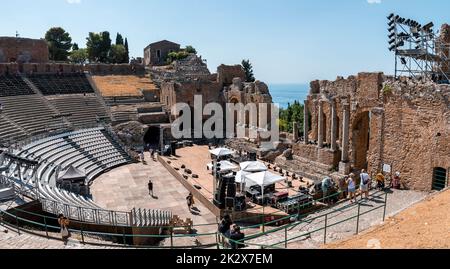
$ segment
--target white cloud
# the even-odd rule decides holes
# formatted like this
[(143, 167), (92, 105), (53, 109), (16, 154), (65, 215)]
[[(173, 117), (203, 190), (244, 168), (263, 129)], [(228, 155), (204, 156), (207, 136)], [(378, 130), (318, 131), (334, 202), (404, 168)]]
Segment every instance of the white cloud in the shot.
[(69, 4), (81, 4), (81, 1), (83, 0), (67, 0), (65, 1)]
[(370, 4), (381, 4), (382, 2), (382, 0), (368, 0), (366, 1)]

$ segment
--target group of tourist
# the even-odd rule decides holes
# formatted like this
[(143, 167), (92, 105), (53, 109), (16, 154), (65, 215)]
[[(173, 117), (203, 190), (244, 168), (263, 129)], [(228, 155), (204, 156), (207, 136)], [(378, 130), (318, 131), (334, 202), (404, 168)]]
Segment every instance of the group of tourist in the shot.
[(229, 243), (232, 249), (238, 249), (244, 247), (244, 245), (242, 241), (245, 237), (245, 233), (241, 232), (241, 228), (236, 224), (232, 224), (234, 223), (229, 215), (225, 215), (219, 224), (218, 231), (218, 232), (224, 236), (224, 237), (229, 239)]
[[(339, 180), (339, 190), (341, 194), (341, 198), (349, 198), (352, 204), (353, 203), (357, 202), (357, 189), (356, 174), (352, 173), (344, 177)], [(360, 174), (360, 183), (359, 188), (361, 196), (361, 199), (369, 200), (369, 192), (371, 188), (372, 184), (372, 179), (369, 175), (366, 170), (363, 169)], [(378, 173), (375, 178), (376, 182), (376, 188), (379, 190), (384, 190), (386, 187), (386, 178), (383, 173)], [(400, 189), (401, 187), (400, 173), (396, 172), (393, 177), (391, 183), (388, 187), (395, 189)], [(327, 182), (331, 180), (330, 178), (325, 178), (322, 183), (322, 190), (326, 189), (330, 185)], [(324, 192), (324, 197), (328, 196), (328, 192)]]

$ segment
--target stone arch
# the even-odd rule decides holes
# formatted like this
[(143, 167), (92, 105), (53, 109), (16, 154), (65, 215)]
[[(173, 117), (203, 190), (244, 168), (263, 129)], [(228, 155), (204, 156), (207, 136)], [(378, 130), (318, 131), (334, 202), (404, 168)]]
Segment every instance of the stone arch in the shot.
[(157, 149), (160, 143), (160, 138), (161, 130), (159, 126), (150, 126), (145, 133), (143, 140), (144, 140), (144, 145), (150, 145), (151, 148)]
[(355, 171), (356, 170), (366, 169), (367, 171), (368, 165), (368, 160), (367, 160), (369, 148), (370, 142), (369, 144), (370, 138), (370, 111), (360, 112), (356, 117), (352, 125), (352, 158)]

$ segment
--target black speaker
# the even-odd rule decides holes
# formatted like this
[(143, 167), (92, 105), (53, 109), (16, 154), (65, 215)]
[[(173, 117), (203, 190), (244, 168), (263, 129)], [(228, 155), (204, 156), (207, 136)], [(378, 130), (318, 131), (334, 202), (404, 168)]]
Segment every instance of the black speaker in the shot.
[(174, 156), (176, 155), (177, 144), (176, 142), (172, 142), (171, 145), (171, 155)]
[(217, 197), (216, 199), (221, 203), (225, 203), (227, 185), (226, 184), (224, 181), (220, 180), (218, 186), (217, 193)]
[(227, 184), (227, 197), (234, 197), (232, 198), (236, 197), (237, 187), (235, 183), (231, 183), (233, 184)]
[(218, 207), (220, 209), (225, 209), (225, 203), (224, 203), (220, 201), (218, 196), (220, 195), (218, 194), (216, 194), (215, 199), (213, 201), (214, 205)]
[(250, 161), (257, 161), (257, 154), (255, 153), (248, 153), (248, 156), (247, 156)]
[(237, 195), (235, 199), (235, 211), (244, 211), (246, 208), (246, 197), (243, 195)]
[(225, 201), (226, 208), (234, 208), (235, 206), (235, 198), (233, 197), (227, 197), (226, 199), (226, 203)]

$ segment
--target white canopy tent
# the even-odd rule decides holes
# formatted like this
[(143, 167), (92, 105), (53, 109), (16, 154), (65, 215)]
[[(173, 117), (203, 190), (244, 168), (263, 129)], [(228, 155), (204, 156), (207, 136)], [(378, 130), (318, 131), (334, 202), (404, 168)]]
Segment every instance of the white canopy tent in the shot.
[[(240, 168), (236, 165), (235, 165), (229, 161), (225, 161), (227, 160), (217, 163), (220, 164), (220, 168), (221, 172), (225, 172), (238, 170)], [(208, 169), (213, 170), (213, 163), (210, 163), (206, 166), (208, 166)]]
[(213, 155), (217, 157), (229, 156), (230, 155), (234, 154), (234, 151), (231, 150), (226, 148), (218, 148), (208, 151)]
[(246, 185), (246, 187), (258, 185), (259, 186), (261, 186), (262, 192), (262, 196), (264, 196), (264, 187), (269, 186), (285, 180), (286, 178), (282, 176), (272, 173), (268, 171), (263, 171), (265, 172), (254, 173), (247, 175), (244, 177)]
[(240, 183), (241, 185), (241, 192), (242, 190), (242, 185), (245, 180), (245, 176), (252, 174), (251, 172), (242, 171), (242, 170), (238, 172), (237, 173), (235, 177), (235, 179), (236, 183)]
[(267, 166), (263, 163), (258, 161), (251, 161), (249, 162), (244, 162), (240, 164), (240, 167), (242, 171), (254, 173), (255, 172), (261, 172), (266, 171), (268, 170)]

